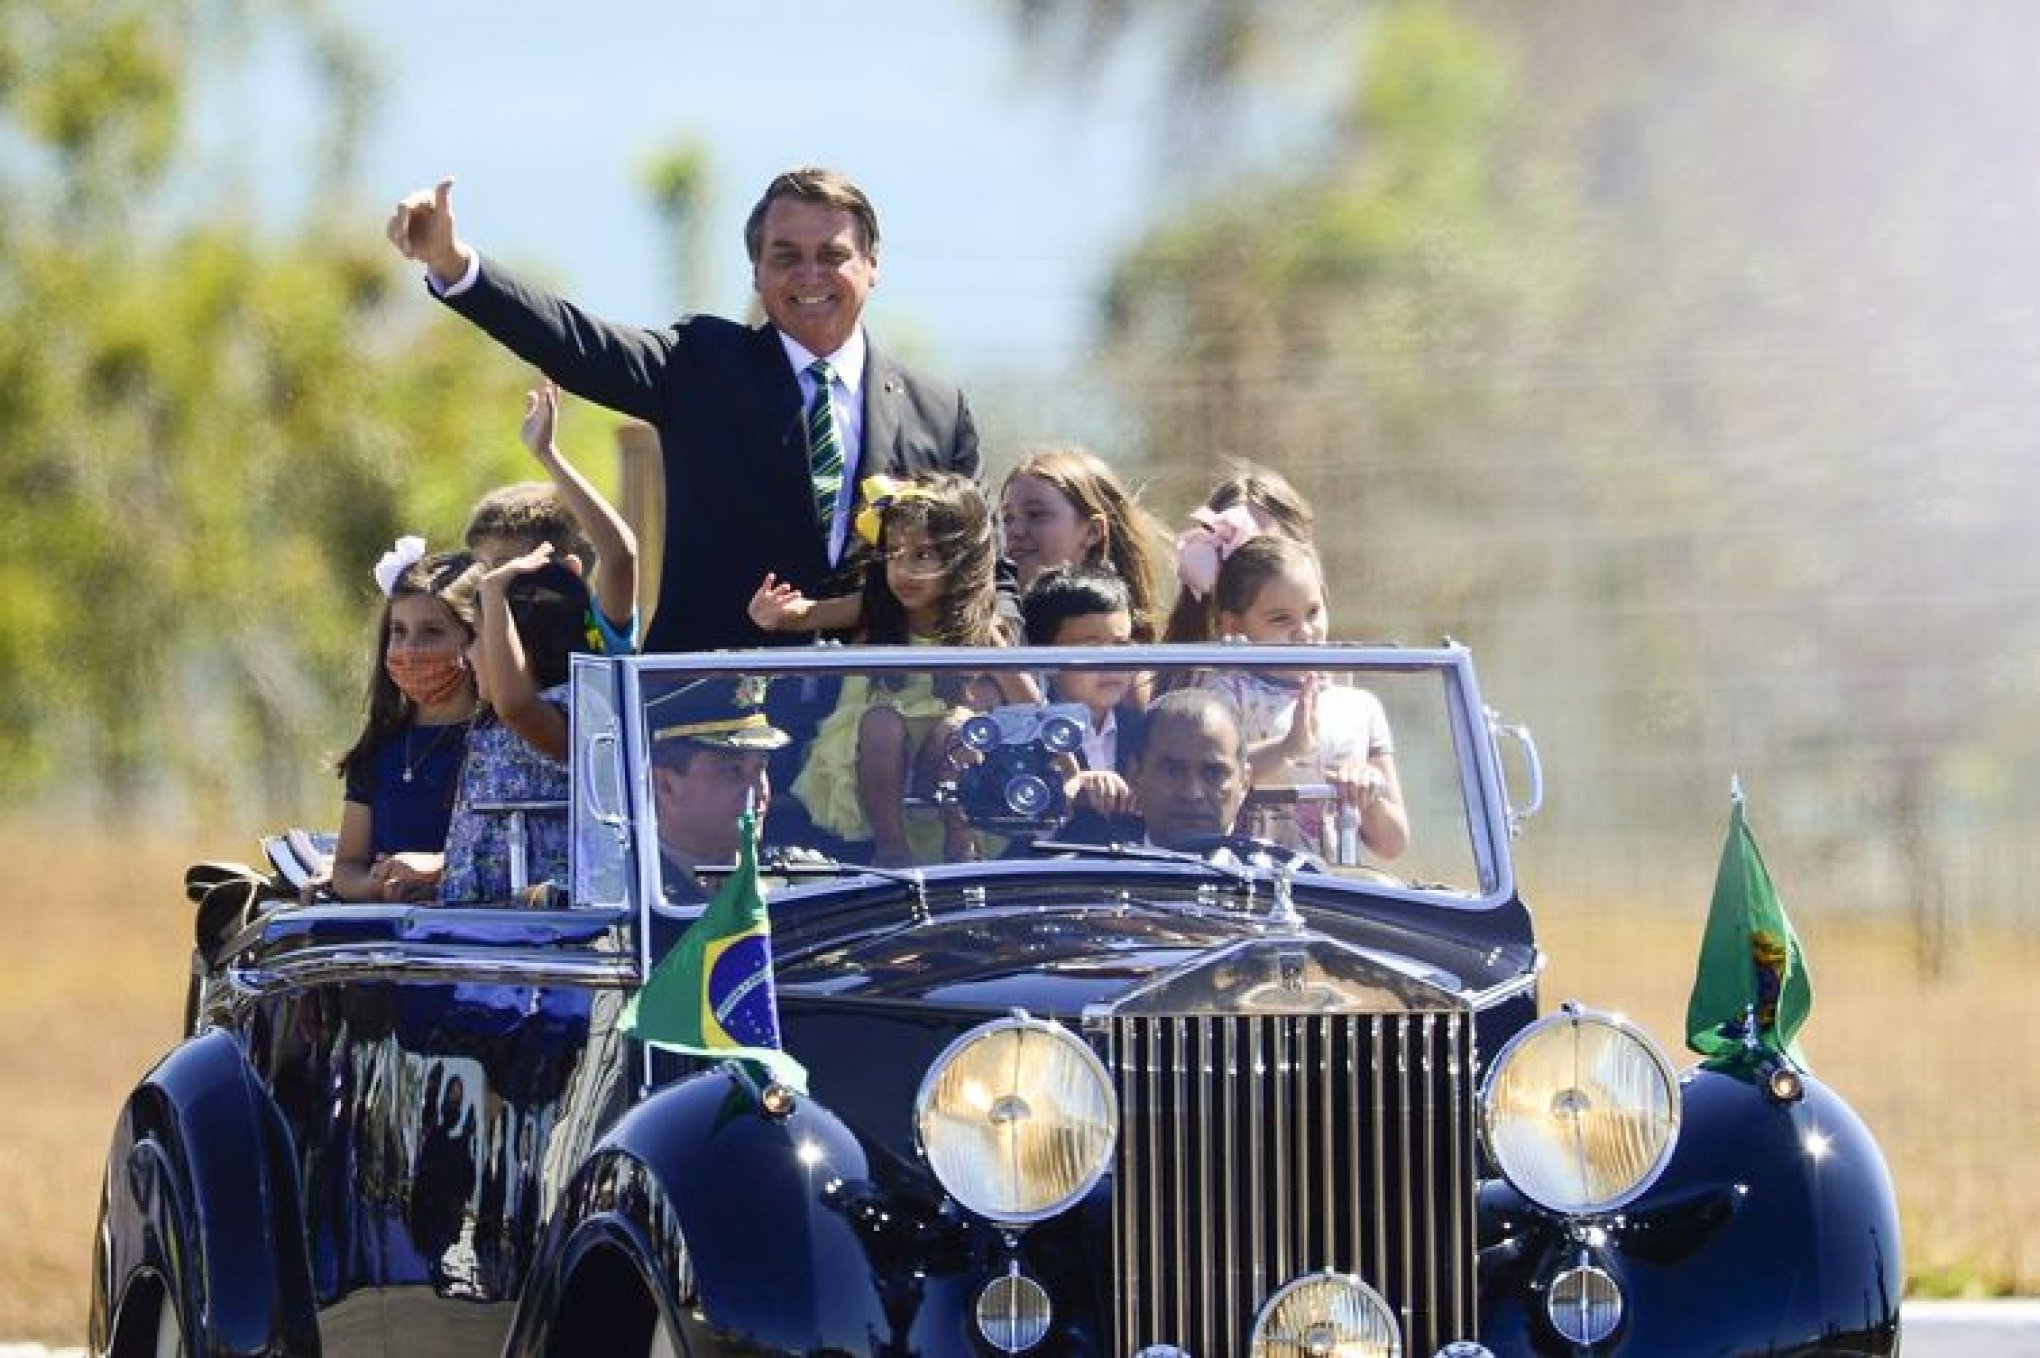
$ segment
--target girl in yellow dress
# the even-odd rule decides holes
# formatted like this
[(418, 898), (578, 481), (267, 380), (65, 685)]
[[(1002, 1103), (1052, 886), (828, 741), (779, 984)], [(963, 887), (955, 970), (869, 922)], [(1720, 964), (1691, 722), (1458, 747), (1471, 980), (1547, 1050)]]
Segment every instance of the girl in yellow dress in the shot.
[[(863, 642), (923, 645), (1006, 645), (1014, 639), (997, 611), (995, 534), (986, 501), (974, 481), (956, 474), (931, 472), (908, 482), (874, 476), (863, 481), (855, 524), (859, 536), (873, 549), (860, 594), (814, 601), (768, 576), (753, 598), (751, 616), (767, 629), (825, 630), (859, 625)], [(967, 829), (947, 819), (907, 817), (902, 799), (910, 792), (926, 795), (945, 771), (950, 739), (976, 705), (966, 680), (917, 675), (873, 683), (866, 675), (847, 676), (836, 706), (822, 722), (791, 790), (820, 828), (851, 841), (871, 841), (873, 863), (888, 867), (971, 855), (975, 847)]]

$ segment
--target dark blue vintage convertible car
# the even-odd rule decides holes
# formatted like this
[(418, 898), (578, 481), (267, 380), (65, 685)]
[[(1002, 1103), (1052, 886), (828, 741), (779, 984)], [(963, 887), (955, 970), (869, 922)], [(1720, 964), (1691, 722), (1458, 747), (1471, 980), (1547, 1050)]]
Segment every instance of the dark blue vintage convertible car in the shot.
[[(1468, 652), (1441, 649), (870, 650), (851, 648), (576, 662), (571, 804), (502, 812), (571, 818), (572, 879), (475, 906), (308, 905), (266, 874), (195, 868), (187, 885), (199, 908), (188, 1031), (119, 1110), (95, 1244), (91, 1347), (110, 1354), (1173, 1355), (1777, 1355), (1898, 1353), (1901, 1270), (1894, 1199), (1879, 1150), (1849, 1107), (1809, 1074), (1771, 1061), (1676, 1071), (1660, 1047), (1624, 1019), (1574, 1004), (1539, 1011), (1540, 948), (1511, 863), (1512, 837), (1542, 794), (1534, 748), (1485, 706)], [(759, 862), (773, 962), (749, 978), (804, 1081), (763, 1060), (658, 1046), (632, 1003), (743, 855), (686, 855), (672, 744), (735, 732), (722, 746), (765, 755), (773, 782)], [(1253, 791), (1223, 786), (1236, 769), (1167, 745), (1164, 720), (1124, 706), (1109, 755), (1087, 706), (1054, 702), (1068, 674), (1116, 675), (1148, 694), (1243, 676), (1275, 693), (1309, 683), (1318, 714), (1362, 708), (1375, 774), (1356, 783), (1257, 749)], [(898, 808), (863, 802), (853, 756), (832, 800), (806, 770), (834, 704), (934, 701), (908, 724), (912, 763)], [(1138, 779), (1148, 824), (1092, 815), (1071, 777), (1086, 751)], [(860, 806), (904, 827), (916, 863), (878, 852)], [(1387, 798), (1402, 808), (1406, 844), (1340, 805)], [(1220, 801), (1228, 825), (1155, 809), (1176, 795)]]

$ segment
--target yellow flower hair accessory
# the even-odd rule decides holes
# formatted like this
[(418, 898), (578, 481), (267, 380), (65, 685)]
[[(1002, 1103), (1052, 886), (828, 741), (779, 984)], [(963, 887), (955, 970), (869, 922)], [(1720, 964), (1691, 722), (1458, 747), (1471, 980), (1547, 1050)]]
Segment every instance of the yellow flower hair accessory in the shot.
[(853, 527), (859, 537), (874, 547), (880, 543), (884, 511), (902, 501), (918, 499), (933, 501), (936, 497), (923, 487), (911, 481), (901, 480), (880, 474), (864, 478), (860, 484), (860, 494), (864, 503), (854, 516)]

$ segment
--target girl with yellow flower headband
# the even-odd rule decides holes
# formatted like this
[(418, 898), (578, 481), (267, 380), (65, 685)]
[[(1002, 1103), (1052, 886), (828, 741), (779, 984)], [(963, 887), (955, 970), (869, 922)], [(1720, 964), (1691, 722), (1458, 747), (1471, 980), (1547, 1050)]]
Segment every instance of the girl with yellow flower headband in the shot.
[[(814, 601), (769, 575), (754, 597), (750, 616), (768, 630), (828, 630), (857, 626), (865, 643), (981, 646), (1010, 644), (1014, 639), (997, 611), (997, 549), (991, 516), (983, 494), (971, 479), (950, 473), (928, 473), (908, 482), (873, 476), (862, 483), (855, 528), (870, 548), (860, 594)], [(903, 865), (935, 858), (968, 856), (972, 847), (967, 829), (946, 823), (908, 823), (902, 803), (907, 792), (929, 792), (943, 766), (949, 736), (971, 710), (961, 689), (919, 674), (889, 688), (855, 675), (846, 678), (836, 708), (822, 722), (791, 790), (819, 827), (850, 841), (870, 841), (878, 865)]]

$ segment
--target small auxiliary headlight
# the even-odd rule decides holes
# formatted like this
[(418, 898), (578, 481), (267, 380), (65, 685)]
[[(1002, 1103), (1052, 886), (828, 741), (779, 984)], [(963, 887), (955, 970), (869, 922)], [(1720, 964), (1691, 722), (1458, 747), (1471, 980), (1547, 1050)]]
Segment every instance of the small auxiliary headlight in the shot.
[(1582, 1264), (1563, 1272), (1553, 1279), (1547, 1294), (1547, 1313), (1555, 1328), (1570, 1343), (1583, 1346), (1598, 1344), (1613, 1333), (1623, 1314), (1622, 1295), (1613, 1277), (1603, 1270), (1590, 1264)]
[(1401, 1343), (1393, 1312), (1379, 1294), (1355, 1276), (1327, 1272), (1296, 1278), (1277, 1291), (1262, 1308), (1253, 1325), (1250, 1358), (1401, 1358)]
[(1631, 1024), (1614, 1016), (1571, 1010), (1530, 1024), (1501, 1049), (1484, 1081), (1481, 1094), (1483, 1137), (1499, 1171), (1526, 1197), (1552, 1210), (1575, 1215), (1607, 1211), (1630, 1201), (1652, 1183), (1672, 1155), (1681, 1115), (1681, 1099), (1674, 1071), (1659, 1049)]
[(1016, 1270), (991, 1281), (980, 1294), (975, 1309), (975, 1317), (980, 1333), (991, 1347), (1003, 1353), (1020, 1353), (1040, 1343), (1048, 1331), (1052, 1316), (1050, 1297), (1042, 1285)]
[(941, 1186), (967, 1210), (1001, 1224), (1029, 1224), (1059, 1213), (1084, 1197), (1110, 1164), (1118, 1131), (1117, 1101), (1107, 1071), (1085, 1042), (1059, 1025), (1018, 1015), (980, 1026), (958, 1039), (931, 1064), (915, 1100), (915, 1123), (921, 1146)]

